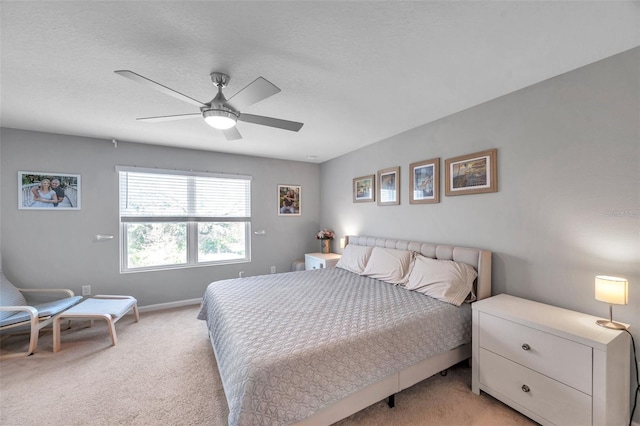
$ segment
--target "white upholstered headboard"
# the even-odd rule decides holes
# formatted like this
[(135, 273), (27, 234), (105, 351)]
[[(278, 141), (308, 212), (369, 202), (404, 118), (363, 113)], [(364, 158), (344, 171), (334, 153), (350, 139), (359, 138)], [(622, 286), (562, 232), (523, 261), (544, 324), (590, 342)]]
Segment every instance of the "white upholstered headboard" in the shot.
[(414, 251), (430, 258), (444, 260), (451, 260), (468, 264), (474, 267), (478, 273), (476, 284), (476, 294), (478, 301), (491, 296), (491, 251), (473, 248), (446, 245), (430, 243), (363, 236), (346, 236), (346, 244), (351, 244), (363, 246), (381, 247), (388, 248)]

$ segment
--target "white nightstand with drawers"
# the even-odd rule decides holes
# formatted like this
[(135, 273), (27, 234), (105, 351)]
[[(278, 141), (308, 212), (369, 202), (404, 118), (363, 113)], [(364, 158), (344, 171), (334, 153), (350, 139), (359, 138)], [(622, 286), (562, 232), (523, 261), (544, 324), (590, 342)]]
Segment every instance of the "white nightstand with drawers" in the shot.
[(630, 412), (630, 338), (627, 332), (603, 328), (596, 324), (597, 317), (502, 294), (472, 304), (473, 314), (472, 341), (472, 391), (477, 394), (482, 390), (543, 425), (628, 425)]
[(305, 270), (309, 270), (335, 267), (338, 261), (341, 257), (341, 254), (331, 253), (306, 253), (305, 256)]

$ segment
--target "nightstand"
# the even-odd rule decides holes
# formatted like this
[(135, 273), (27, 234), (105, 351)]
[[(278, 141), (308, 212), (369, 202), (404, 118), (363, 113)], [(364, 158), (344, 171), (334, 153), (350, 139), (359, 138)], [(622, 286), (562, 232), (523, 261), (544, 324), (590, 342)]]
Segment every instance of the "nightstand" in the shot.
[(306, 253), (305, 256), (305, 270), (309, 270), (335, 267), (338, 261), (341, 257), (341, 254), (331, 253)]
[(624, 331), (607, 329), (596, 325), (597, 317), (502, 294), (472, 304), (473, 315), (472, 336), (472, 391), (477, 394), (482, 390), (543, 425), (627, 425), (630, 413), (630, 336)]

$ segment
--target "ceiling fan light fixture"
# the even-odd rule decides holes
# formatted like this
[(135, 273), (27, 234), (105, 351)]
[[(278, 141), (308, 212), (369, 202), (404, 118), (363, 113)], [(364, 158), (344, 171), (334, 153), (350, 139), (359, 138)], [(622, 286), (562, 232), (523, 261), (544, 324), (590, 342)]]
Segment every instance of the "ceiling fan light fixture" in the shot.
[(202, 114), (207, 124), (217, 129), (222, 130), (230, 129), (236, 125), (237, 120), (238, 116), (229, 111), (221, 109), (208, 109), (204, 110)]
[(229, 82), (229, 75), (214, 71), (210, 76), (213, 84), (217, 89), (217, 94), (210, 102), (204, 103), (147, 78), (130, 70), (116, 70), (115, 73), (138, 83), (143, 84), (163, 93), (199, 107), (200, 113), (179, 114), (151, 117), (136, 118), (140, 121), (159, 122), (173, 120), (190, 119), (201, 116), (209, 126), (223, 131), (224, 137), (229, 141), (243, 138), (238, 130), (233, 128), (241, 117), (244, 122), (296, 132), (302, 128), (303, 124), (296, 122), (257, 115), (240, 113), (244, 108), (261, 101), (280, 92), (279, 88), (264, 78), (259, 77), (232, 96), (230, 100), (226, 99), (222, 90)]

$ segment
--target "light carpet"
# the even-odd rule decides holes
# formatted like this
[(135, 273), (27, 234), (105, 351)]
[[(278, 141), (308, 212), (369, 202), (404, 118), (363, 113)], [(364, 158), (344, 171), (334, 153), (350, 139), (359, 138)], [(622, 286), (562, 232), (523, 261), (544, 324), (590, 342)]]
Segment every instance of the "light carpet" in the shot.
[[(227, 425), (228, 410), (214, 355), (208, 339), (205, 322), (196, 319), (198, 306), (142, 313), (137, 324), (129, 314), (116, 324), (118, 343), (112, 347), (104, 321), (96, 321), (94, 327), (88, 328), (88, 322), (74, 322), (71, 330), (63, 331), (61, 352), (52, 353), (52, 333), (42, 333), (37, 352), (30, 357), (9, 359), (0, 362), (0, 424), (5, 426), (50, 425)], [(536, 425), (532, 421), (484, 393), (478, 396), (471, 392), (471, 369), (464, 364), (449, 370), (446, 376), (436, 375), (396, 395), (396, 408), (390, 409), (383, 400), (339, 422), (340, 426), (363, 425)], [(2, 343), (2, 351), (16, 352), (27, 348), (27, 336), (10, 337)]]

